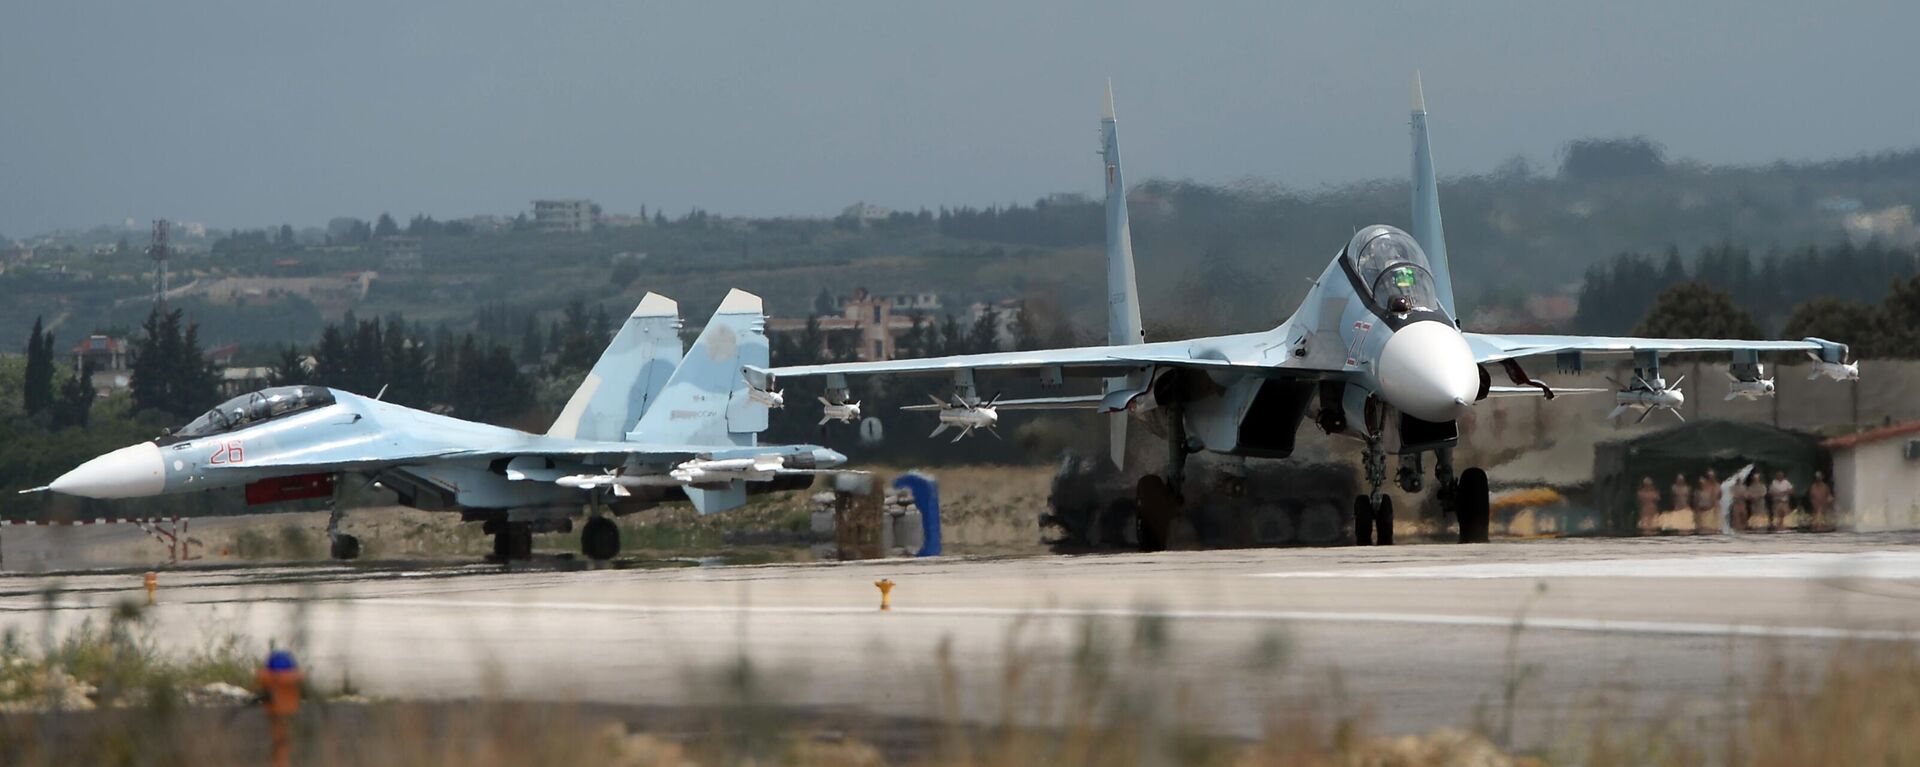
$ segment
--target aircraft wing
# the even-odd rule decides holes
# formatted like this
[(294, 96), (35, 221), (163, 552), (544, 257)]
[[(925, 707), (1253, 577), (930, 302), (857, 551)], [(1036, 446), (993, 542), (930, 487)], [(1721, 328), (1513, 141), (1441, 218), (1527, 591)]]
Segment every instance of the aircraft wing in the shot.
[(1845, 355), (1846, 345), (1815, 338), (1798, 340), (1661, 339), (1647, 338), (1524, 334), (1510, 335), (1467, 332), (1463, 333), (1478, 364), (1505, 360), (1570, 352), (1592, 355), (1631, 354), (1642, 350), (1667, 353), (1752, 351), (1757, 352), (1808, 352), (1828, 361), (1840, 361)]
[(946, 356), (930, 358), (790, 366), (767, 369), (749, 368), (750, 373), (780, 377), (802, 377), (833, 374), (869, 375), (880, 374), (920, 375), (947, 373), (960, 370), (991, 371), (1059, 369), (1062, 374), (1083, 377), (1112, 377), (1150, 366), (1192, 367), (1279, 376), (1336, 372), (1307, 368), (1300, 360), (1275, 352), (1270, 360), (1265, 347), (1272, 342), (1260, 333), (1246, 336), (1138, 344)]
[(533, 457), (562, 458), (586, 464), (611, 467), (622, 465), (633, 459), (654, 462), (678, 462), (698, 458), (724, 458), (751, 457), (781, 452), (780, 446), (698, 446), (541, 438), (522, 443), (470, 448), (425, 447), (414, 449), (366, 443), (352, 446), (323, 445), (311, 450), (300, 450), (283, 453), (267, 459), (253, 459), (227, 465), (230, 470), (295, 470), (303, 472), (359, 471), (451, 460), (490, 460), (500, 458)]

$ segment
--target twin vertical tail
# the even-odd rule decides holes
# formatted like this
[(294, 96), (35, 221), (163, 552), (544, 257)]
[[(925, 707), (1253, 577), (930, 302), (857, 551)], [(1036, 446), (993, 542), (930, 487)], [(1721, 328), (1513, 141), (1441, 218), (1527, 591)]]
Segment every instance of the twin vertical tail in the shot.
[(626, 435), (627, 441), (711, 447), (754, 446), (758, 434), (768, 427), (768, 406), (752, 397), (742, 370), (745, 366), (769, 367), (769, 346), (765, 333), (762, 300), (756, 295), (737, 289), (731, 291), (665, 384), (656, 400), (648, 407), (633, 430)]
[[(1140, 344), (1144, 342), (1144, 332), (1141, 318), (1126, 200), (1126, 193), (1117, 136), (1117, 124), (1112, 89), (1110, 80), (1106, 89), (1101, 127), (1105, 182), (1105, 236), (1107, 251), (1108, 345)], [(1118, 412), (1109, 415), (1110, 457), (1115, 467), (1124, 468), (1128, 413)], [(1106, 379), (1103, 390), (1107, 395), (1119, 390), (1137, 390), (1145, 384), (1144, 373)]]
[(635, 424), (658, 398), (682, 357), (681, 323), (676, 302), (658, 294), (649, 292), (633, 311), (548, 431), (549, 436), (602, 441), (621, 441), (628, 428)]
[(1435, 172), (1430, 151), (1427, 114), (1420, 77), (1417, 72), (1413, 84), (1413, 103), (1411, 117), (1412, 157), (1412, 236), (1425, 252), (1431, 264), (1438, 299), (1444, 312), (1457, 324), (1458, 316), (1451, 279)]

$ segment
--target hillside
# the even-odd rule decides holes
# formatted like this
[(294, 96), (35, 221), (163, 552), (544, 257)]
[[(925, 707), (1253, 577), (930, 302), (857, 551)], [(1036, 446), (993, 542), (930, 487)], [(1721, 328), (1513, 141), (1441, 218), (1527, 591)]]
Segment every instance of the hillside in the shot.
[[(621, 312), (649, 289), (675, 297), (696, 322), (732, 286), (761, 293), (775, 315), (804, 316), (820, 293), (844, 294), (859, 286), (883, 293), (937, 291), (950, 311), (982, 298), (1044, 297), (1084, 328), (1098, 326), (1103, 286), (1098, 202), (1066, 195), (1034, 205), (901, 214), (862, 226), (847, 220), (735, 219), (695, 212), (669, 221), (576, 234), (544, 233), (513, 227), (492, 234), (432, 225), (418, 240), (421, 269), (395, 268), (377, 241), (361, 244), (279, 243), (262, 233), (214, 233), (215, 247), (174, 258), (175, 303), (199, 321), (209, 344), (311, 342), (324, 322), (350, 309), (363, 316), (403, 313), (409, 321), (473, 328), (480, 308), (547, 318), (573, 299)], [(1899, 208), (1920, 201), (1920, 150), (1820, 163), (1721, 168), (1666, 160), (1645, 141), (1575, 143), (1551, 175), (1517, 160), (1487, 174), (1445, 179), (1442, 183), (1449, 242), (1466, 314), (1532, 293), (1574, 294), (1586, 269), (1619, 253), (1730, 244), (1759, 252), (1872, 237), (1909, 245), (1915, 232)], [(1156, 179), (1130, 192), (1146, 322), (1166, 334), (1252, 329), (1279, 320), (1356, 227), (1373, 221), (1405, 225), (1408, 189), (1402, 181), (1296, 191), (1251, 181), (1227, 188)], [(136, 252), (94, 256), (91, 249), (117, 229), (43, 237), (31, 258), (11, 261), (0, 279), (0, 338), (23, 337), (36, 316), (46, 316), (62, 339), (71, 340), (96, 328), (132, 328), (146, 312), (150, 263)], [(368, 270), (378, 274), (364, 287), (343, 276)], [(146, 241), (142, 231), (131, 236), (135, 252)]]

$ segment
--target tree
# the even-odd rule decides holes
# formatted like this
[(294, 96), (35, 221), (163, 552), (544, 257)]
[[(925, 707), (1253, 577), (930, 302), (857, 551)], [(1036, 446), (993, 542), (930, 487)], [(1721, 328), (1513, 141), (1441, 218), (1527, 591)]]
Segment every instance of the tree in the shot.
[(1030, 351), (1042, 348), (1042, 341), (1024, 302), (1015, 311), (1011, 321), (1014, 338), (1014, 350), (1019, 351)]
[(181, 310), (176, 310), (162, 314), (156, 307), (143, 324), (143, 336), (135, 346), (130, 372), (129, 389), (137, 409), (161, 412), (182, 418), (197, 414), (214, 405), (218, 395), (218, 375), (199, 347), (198, 324), (187, 324), (183, 332)]
[(813, 300), (812, 315), (829, 316), (837, 314), (832, 295), (824, 286)]
[[(1920, 357), (1920, 275), (1911, 278), (1894, 282), (1891, 290), (1883, 302), (1878, 330), (1881, 342), (1877, 351), (1888, 356), (1900, 358), (1911, 358)], [(1845, 342), (1851, 339), (1822, 336)]]
[(525, 317), (520, 347), (520, 363), (532, 365), (540, 363), (544, 353), (543, 337), (534, 314), (528, 313)]
[(26, 352), (27, 356), (23, 388), (23, 408), (28, 415), (36, 414), (50, 407), (54, 398), (53, 381), (52, 334), (43, 332), (42, 320), (37, 317), (29, 337)]
[(304, 356), (298, 347), (291, 344), (281, 350), (274, 363), (269, 370), (267, 381), (270, 386), (287, 386), (311, 383), (312, 376), (306, 365)]
[(290, 224), (283, 224), (279, 229), (277, 240), (276, 244), (283, 248), (293, 248), (296, 244), (294, 231)]
[(373, 231), (373, 237), (386, 237), (399, 235), (402, 231), (393, 218), (387, 212), (382, 212), (378, 218)]
[(53, 403), (52, 420), (54, 429), (86, 426), (90, 416), (90, 411), (96, 395), (92, 382), (94, 367), (91, 359), (83, 359), (81, 368), (62, 384), (59, 398)]
[(1705, 282), (1685, 282), (1668, 289), (1657, 298), (1653, 307), (1635, 329), (1634, 335), (1656, 338), (1700, 338), (1755, 339), (1762, 337), (1761, 331), (1750, 315), (1736, 305), (1729, 294), (1714, 289)]
[(997, 308), (991, 303), (986, 303), (973, 324), (967, 337), (965, 353), (988, 353), (998, 350), (999, 320)]
[(1885, 356), (1894, 335), (1882, 335), (1881, 315), (1872, 307), (1860, 302), (1828, 297), (1818, 297), (1797, 305), (1786, 322), (1781, 335), (1790, 339), (1814, 337), (1847, 342), (1854, 357)]

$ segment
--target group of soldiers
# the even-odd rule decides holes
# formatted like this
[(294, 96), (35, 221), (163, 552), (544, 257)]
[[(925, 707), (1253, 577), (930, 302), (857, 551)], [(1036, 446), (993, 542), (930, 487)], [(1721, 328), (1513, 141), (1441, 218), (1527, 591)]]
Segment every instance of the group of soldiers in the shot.
[[(1651, 476), (1644, 476), (1636, 495), (1639, 509), (1639, 530), (1644, 536), (1662, 533), (1660, 516), (1664, 510), (1691, 516), (1693, 535), (1721, 533), (1720, 507), (1730, 494), (1728, 522), (1734, 532), (1765, 530), (1771, 532), (1789, 529), (1790, 518), (1796, 511), (1796, 489), (1783, 470), (1774, 470), (1770, 482), (1763, 471), (1757, 467), (1729, 489), (1724, 488), (1716, 472), (1710, 469), (1690, 483), (1684, 473), (1677, 474), (1664, 497)], [(1805, 495), (1807, 518), (1804, 525), (1815, 531), (1833, 530), (1834, 492), (1822, 472), (1816, 470)], [(1765, 517), (1765, 527), (1760, 529), (1757, 517)]]

